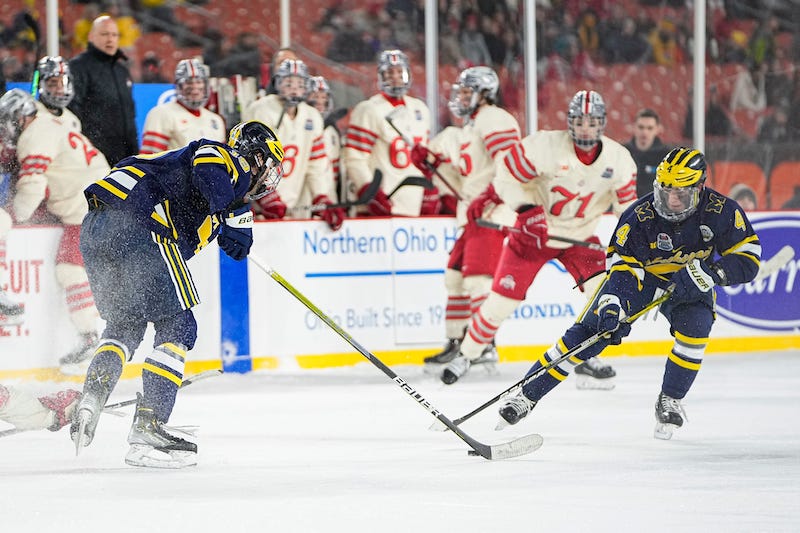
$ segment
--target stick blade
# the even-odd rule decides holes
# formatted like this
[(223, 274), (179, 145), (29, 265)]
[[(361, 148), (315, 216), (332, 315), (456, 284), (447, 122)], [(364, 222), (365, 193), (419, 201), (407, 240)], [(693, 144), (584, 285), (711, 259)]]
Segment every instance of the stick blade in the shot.
[(759, 271), (753, 281), (759, 281), (764, 279), (779, 271), (791, 261), (795, 258), (795, 252), (792, 246), (788, 245), (784, 245), (771, 259), (762, 262)]
[(518, 438), (506, 443), (491, 445), (483, 445), (475, 447), (474, 452), (479, 455), (489, 460), (501, 460), (525, 455), (533, 452), (539, 449), (543, 444), (543, 437), (538, 434), (532, 434)]

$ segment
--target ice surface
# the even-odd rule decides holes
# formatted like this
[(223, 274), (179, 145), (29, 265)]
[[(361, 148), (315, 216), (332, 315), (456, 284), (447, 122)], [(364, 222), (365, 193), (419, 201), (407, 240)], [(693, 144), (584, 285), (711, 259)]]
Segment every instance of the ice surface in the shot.
[[(231, 532), (248, 531), (308, 532), (420, 532), (610, 531), (619, 532), (698, 531), (707, 532), (800, 531), (800, 353), (707, 356), (694, 387), (684, 403), (690, 420), (670, 441), (655, 441), (653, 407), (660, 385), (664, 358), (609, 358), (619, 373), (615, 391), (577, 391), (571, 378), (555, 390), (519, 425), (495, 433), (496, 409), (491, 407), (462, 426), (475, 439), (491, 444), (536, 431), (545, 437), (544, 447), (529, 456), (494, 462), (466, 455), (467, 447), (454, 434), (427, 430), (434, 418), (369, 362), (353, 368), (310, 372), (227, 375), (193, 385), (180, 393), (171, 424), (199, 425), (200, 466), (174, 472), (128, 467), (123, 462), (130, 419), (104, 415), (93, 443), (77, 459), (67, 432), (31, 432), (0, 439), (0, 523), (3, 531), (106, 533), (142, 531)], [(522, 377), (527, 364), (500, 364), (498, 376), (486, 377), (476, 369), (457, 384), (446, 388), (416, 366), (395, 367), (396, 371), (451, 420), (461, 416)], [(139, 381), (121, 382), (110, 401), (132, 398)]]

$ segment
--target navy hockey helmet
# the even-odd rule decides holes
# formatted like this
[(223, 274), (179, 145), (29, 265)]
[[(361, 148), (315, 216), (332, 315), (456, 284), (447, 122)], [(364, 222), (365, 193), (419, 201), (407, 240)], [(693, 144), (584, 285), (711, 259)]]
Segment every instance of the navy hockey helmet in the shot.
[(678, 147), (669, 152), (657, 167), (654, 185), (654, 208), (660, 216), (672, 222), (681, 222), (695, 212), (699, 203), (700, 195), (705, 183), (707, 164), (703, 153), (698, 150), (684, 147)]
[(61, 56), (44, 56), (37, 64), (37, 70), (39, 74), (38, 92), (40, 101), (51, 108), (62, 109), (66, 107), (72, 100), (74, 96), (74, 88), (68, 64)]
[(284, 155), (282, 144), (273, 131), (265, 123), (255, 120), (240, 123), (233, 128), (229, 135), (228, 144), (240, 153), (247, 161), (251, 168), (252, 175), (249, 189), (243, 198), (247, 201), (256, 200), (266, 195), (277, 187), (283, 175), (282, 162)]

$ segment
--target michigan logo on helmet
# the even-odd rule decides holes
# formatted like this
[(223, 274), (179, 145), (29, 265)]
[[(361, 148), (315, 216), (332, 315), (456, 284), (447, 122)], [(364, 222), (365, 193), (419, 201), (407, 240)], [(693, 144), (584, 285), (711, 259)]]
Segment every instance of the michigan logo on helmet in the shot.
[(377, 81), (378, 90), (392, 97), (397, 98), (403, 97), (407, 93), (411, 86), (411, 72), (409, 59), (406, 54), (399, 50), (384, 50), (380, 55), (378, 60)]
[(569, 133), (575, 145), (585, 150), (592, 148), (599, 142), (603, 134), (606, 123), (606, 107), (602, 96), (595, 91), (587, 90), (581, 90), (574, 95), (568, 107), (567, 122)]
[(690, 216), (697, 208), (706, 177), (707, 164), (703, 153), (698, 150), (684, 147), (678, 147), (669, 152), (657, 167), (654, 185), (654, 207), (657, 213), (662, 217), (673, 222), (681, 222)]
[(273, 131), (266, 125), (260, 121), (252, 120), (237, 125), (231, 130), (227, 144), (238, 151), (248, 162), (251, 170), (251, 180), (249, 189), (244, 198), (245, 200), (250, 201), (263, 197), (277, 187), (283, 175), (282, 162), (284, 154), (282, 145)]
[(74, 90), (68, 64), (61, 56), (44, 56), (37, 64), (37, 70), (39, 77), (38, 91), (40, 101), (50, 108), (61, 109), (65, 108), (72, 100), (74, 96)]
[(37, 111), (36, 104), (31, 95), (20, 89), (15, 88), (8, 91), (0, 98), (0, 142), (10, 146), (15, 146), (18, 139), (22, 131), (22, 124), (25, 117), (36, 115)]
[(201, 109), (207, 102), (210, 95), (209, 68), (198, 59), (183, 59), (176, 64), (175, 77), (175, 87), (177, 95), (177, 100), (187, 108), (193, 110)]
[(276, 90), (281, 99), (283, 99), (286, 105), (293, 107), (306, 100), (310, 91), (310, 78), (308, 68), (304, 62), (300, 60), (286, 59), (279, 64), (274, 77)]
[(477, 109), (483, 97), (490, 105), (495, 103), (499, 86), (499, 80), (495, 70), (485, 66), (465, 68), (460, 74), (456, 83), (452, 85), (450, 100), (447, 105), (453, 115), (459, 117), (465, 117), (470, 115)]

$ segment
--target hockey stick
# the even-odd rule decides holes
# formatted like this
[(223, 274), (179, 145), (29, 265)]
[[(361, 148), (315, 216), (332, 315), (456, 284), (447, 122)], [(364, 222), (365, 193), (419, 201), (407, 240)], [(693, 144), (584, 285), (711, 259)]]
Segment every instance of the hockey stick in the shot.
[(476, 453), (489, 460), (504, 459), (523, 455), (534, 451), (542, 445), (543, 440), (539, 434), (533, 434), (518, 438), (506, 443), (490, 445), (479, 442), (458, 428), (455, 424), (442, 414), (426, 399), (407, 382), (395, 373), (379, 359), (356, 341), (334, 321), (310, 301), (277, 272), (251, 253), (248, 258), (253, 264), (268, 275), (311, 311), (351, 346), (378, 368), (420, 405), (450, 429)]
[[(381, 170), (376, 168), (374, 172), (373, 179), (369, 185), (359, 197), (359, 198), (351, 202), (344, 202), (329, 204), (316, 204), (305, 207), (313, 212), (321, 211), (334, 208), (343, 208), (345, 209), (366, 204), (374, 198), (381, 186), (383, 174)], [(303, 209), (303, 207), (299, 207), (296, 209)]]
[[(552, 240), (589, 248), (597, 251), (601, 251), (605, 252), (608, 249), (602, 245), (597, 243), (584, 241), (548, 234), (547, 238)], [(475, 220), (476, 224), (479, 226), (500, 231), (516, 232), (520, 232), (520, 229), (510, 226), (506, 226), (484, 219), (480, 218)]]
[[(598, 332), (572, 348), (557, 358), (528, 375), (472, 411), (463, 416), (452, 421), (453, 425), (457, 426), (492, 405), (517, 388), (521, 388), (534, 379), (570, 358), (571, 357), (578, 354), (596, 343), (610, 333), (608, 332)], [(638, 318), (667, 300), (672, 294), (673, 287), (671, 286), (665, 293), (645, 306), (640, 310), (634, 314), (624, 318), (620, 322), (628, 324), (633, 322)], [(429, 429), (444, 431), (451, 428), (443, 428), (439, 425), (434, 423)]]
[(761, 262), (759, 270), (753, 281), (760, 281), (769, 277), (780, 270), (794, 259), (795, 253), (793, 248), (789, 245), (784, 245), (773, 257), (768, 260)]
[[(393, 113), (401, 108), (399, 107), (384, 117), (387, 122), (394, 131), (402, 138), (409, 148), (413, 148), (415, 144), (413, 140), (411, 139), (395, 125), (392, 119)], [(459, 192), (451, 185), (433, 165), (426, 161), (428, 167), (442, 182), (459, 201), (462, 201), (463, 199)]]
[(429, 180), (423, 177), (419, 176), (408, 176), (401, 181), (390, 193), (387, 198), (390, 198), (401, 188), (405, 186), (420, 186), (427, 190), (430, 190), (434, 188), (433, 183)]

